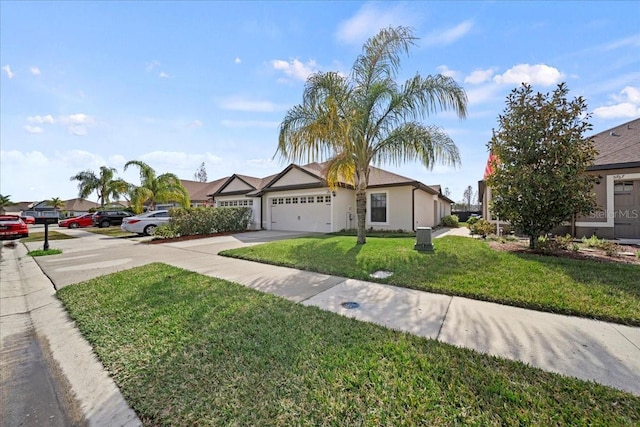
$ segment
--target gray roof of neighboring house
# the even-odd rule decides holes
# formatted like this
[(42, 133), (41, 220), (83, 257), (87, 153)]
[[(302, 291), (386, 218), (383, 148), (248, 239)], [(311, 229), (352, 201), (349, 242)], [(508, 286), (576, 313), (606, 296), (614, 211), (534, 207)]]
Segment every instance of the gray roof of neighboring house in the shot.
[(594, 135), (592, 137), (593, 142), (597, 152), (596, 158), (594, 164), (589, 170), (610, 169), (624, 167), (640, 167), (640, 118), (638, 118)]
[(230, 177), (225, 177), (209, 182), (203, 182), (188, 180), (180, 180), (182, 184), (190, 195), (191, 201), (205, 201), (210, 199), (210, 195), (216, 192), (226, 181)]
[(97, 208), (95, 207), (101, 206), (99, 204), (85, 199), (76, 198), (74, 199), (70, 199), (65, 201), (65, 210), (70, 211), (87, 211), (92, 208)]

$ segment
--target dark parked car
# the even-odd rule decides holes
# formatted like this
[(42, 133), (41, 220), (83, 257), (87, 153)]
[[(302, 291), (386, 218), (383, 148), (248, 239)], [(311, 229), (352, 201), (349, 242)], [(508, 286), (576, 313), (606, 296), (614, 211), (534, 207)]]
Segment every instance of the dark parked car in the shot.
[(101, 210), (103, 211), (98, 211), (93, 214), (92, 219), (93, 225), (100, 227), (108, 227), (112, 225), (118, 225), (122, 224), (123, 219), (127, 217), (134, 216), (130, 212), (119, 210)]

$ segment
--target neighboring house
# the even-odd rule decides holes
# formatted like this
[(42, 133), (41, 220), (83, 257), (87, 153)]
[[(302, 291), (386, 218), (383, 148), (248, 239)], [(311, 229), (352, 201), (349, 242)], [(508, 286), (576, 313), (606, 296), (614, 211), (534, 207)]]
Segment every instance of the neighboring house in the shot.
[(30, 209), (34, 204), (33, 202), (17, 202), (15, 203), (5, 207), (4, 210), (3, 214), (17, 215), (21, 215), (22, 212)]
[[(586, 172), (597, 177), (595, 188), (598, 209), (589, 216), (576, 218), (575, 227), (576, 237), (596, 235), (600, 238), (627, 238), (640, 239), (640, 117), (592, 136), (593, 143), (597, 153), (594, 165), (588, 168)], [(479, 183), (479, 198), (482, 203), (482, 216), (493, 222), (497, 220), (489, 211), (489, 202), (492, 196), (491, 191), (482, 179)], [(571, 227), (568, 225), (554, 232), (559, 234), (569, 232)]]
[(576, 235), (581, 236), (590, 236), (594, 234), (601, 238), (629, 238), (640, 239), (640, 118), (631, 121), (592, 136), (597, 153), (594, 165), (588, 168), (588, 173), (596, 176), (597, 180), (594, 189), (596, 194), (598, 207), (596, 211), (587, 217), (578, 218), (576, 222)]
[[(291, 164), (278, 174), (263, 178), (233, 174), (212, 195), (216, 207), (247, 206), (253, 209), (252, 229), (322, 232), (331, 232), (357, 227), (355, 190), (352, 185), (342, 183), (332, 192), (326, 183), (325, 164), (312, 163), (302, 166)], [(433, 227), (439, 224), (442, 217), (450, 214), (452, 201), (435, 188), (416, 181), (372, 166), (367, 193), (367, 208), (366, 227), (378, 230), (414, 230), (418, 227)]]
[[(190, 196), (191, 207), (201, 207), (213, 206), (213, 200), (211, 196), (229, 177), (225, 177), (209, 182), (204, 182), (188, 180), (179, 180)], [(162, 206), (172, 205), (170, 206), (176, 206), (179, 204), (175, 203), (176, 204), (167, 204)]]
[(76, 198), (74, 199), (66, 200), (64, 209), (63, 209), (68, 217), (73, 217), (83, 215), (87, 213), (92, 209), (96, 209), (101, 206), (97, 203), (83, 199)]

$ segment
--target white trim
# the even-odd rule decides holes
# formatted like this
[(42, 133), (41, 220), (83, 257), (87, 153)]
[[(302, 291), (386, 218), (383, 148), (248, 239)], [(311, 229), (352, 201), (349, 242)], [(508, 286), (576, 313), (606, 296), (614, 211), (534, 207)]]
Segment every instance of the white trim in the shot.
[[(367, 210), (366, 225), (372, 225), (370, 226), (381, 225), (390, 225), (390, 199), (388, 190), (384, 191), (378, 191), (374, 189), (367, 191)], [(386, 222), (373, 222), (371, 219), (372, 210), (371, 207), (371, 194), (386, 194)]]
[(581, 227), (613, 228), (614, 226), (615, 211), (614, 200), (614, 185), (615, 181), (635, 180), (640, 179), (640, 173), (635, 173), (631, 174), (624, 174), (606, 175), (606, 204), (605, 209), (607, 221), (605, 222), (598, 222), (580, 221), (575, 223), (576, 226)]

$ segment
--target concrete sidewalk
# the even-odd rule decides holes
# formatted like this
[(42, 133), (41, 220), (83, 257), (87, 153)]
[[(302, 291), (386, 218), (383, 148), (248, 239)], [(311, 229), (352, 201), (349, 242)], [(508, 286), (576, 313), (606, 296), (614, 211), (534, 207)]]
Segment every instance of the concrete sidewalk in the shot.
[[(138, 425), (139, 421), (123, 399), (115, 385), (68, 317), (54, 293), (53, 284), (58, 288), (113, 272), (152, 262), (162, 262), (210, 276), (226, 279), (306, 305), (312, 305), (344, 315), (485, 353), (520, 361), (545, 370), (596, 382), (640, 395), (640, 328), (534, 311), (467, 299), (423, 292), (374, 283), (331, 276), (218, 256), (218, 251), (296, 236), (296, 234), (260, 232), (155, 245), (140, 245), (140, 239), (113, 239), (80, 230), (60, 230), (81, 238), (51, 242), (53, 247), (63, 249), (64, 254), (33, 259), (27, 256), (25, 246), (19, 243), (15, 249), (2, 248), (2, 335), (3, 371), (5, 360), (5, 343), (15, 330), (7, 329), (19, 315), (27, 314), (40, 342), (45, 342), (50, 359), (68, 383), (76, 404), (89, 425)], [(356, 302), (360, 305), (354, 309), (343, 308), (343, 302)], [(464, 233), (458, 229), (448, 233), (438, 230), (437, 236)], [(41, 244), (28, 243), (29, 250), (40, 248)]]

